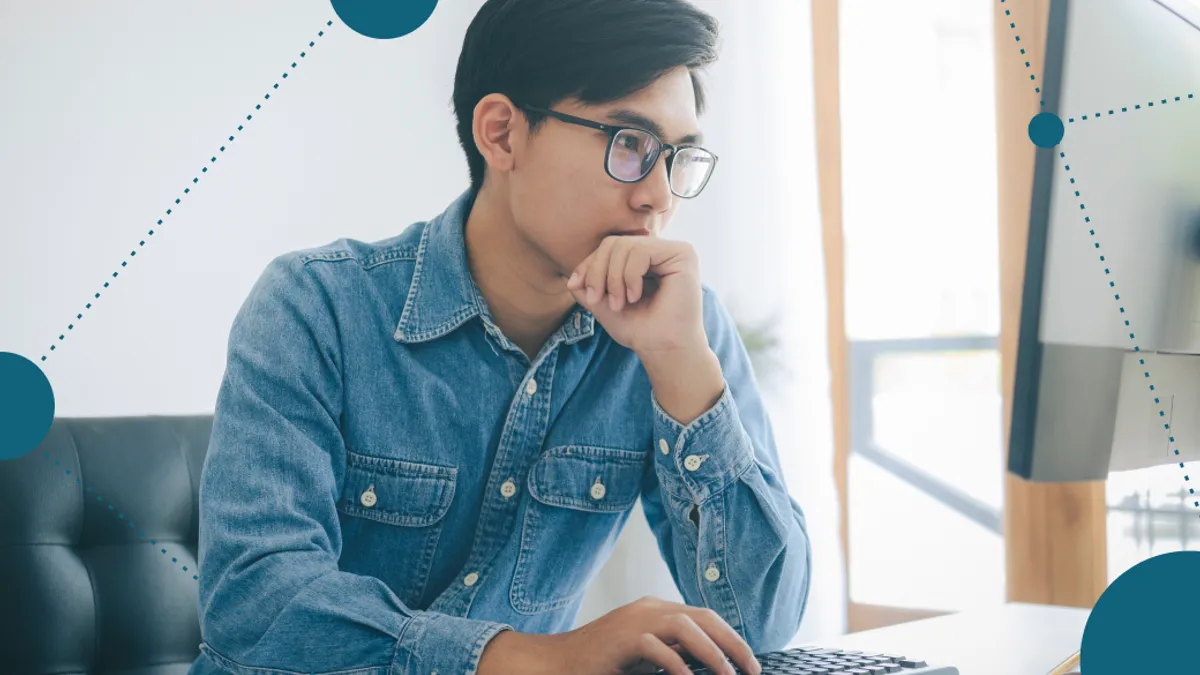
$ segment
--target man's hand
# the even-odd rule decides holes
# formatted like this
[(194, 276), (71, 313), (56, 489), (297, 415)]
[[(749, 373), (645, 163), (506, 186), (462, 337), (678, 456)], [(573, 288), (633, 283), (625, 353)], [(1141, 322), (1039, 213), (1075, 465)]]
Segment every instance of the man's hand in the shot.
[(647, 596), (614, 610), (590, 623), (568, 632), (555, 635), (530, 635), (506, 631), (494, 637), (482, 653), (479, 675), (533, 674), (570, 672), (585, 675), (647, 674), (660, 669), (671, 675), (689, 675), (688, 661), (708, 667), (717, 675), (734, 675), (733, 662), (745, 674), (760, 675), (761, 667), (748, 644), (716, 613), (709, 609), (692, 607)]
[(577, 302), (593, 313), (614, 340), (635, 352), (644, 359), (661, 352), (707, 348), (707, 339), (704, 331), (702, 297), (698, 258), (690, 244), (637, 236), (609, 236), (596, 250), (577, 266), (566, 285)]
[(610, 236), (578, 266), (566, 284), (577, 302), (593, 313), (613, 339), (635, 352), (643, 364), (660, 405), (672, 417), (686, 425), (716, 403), (725, 388), (719, 361), (709, 347), (703, 321), (703, 299), (697, 255), (690, 244), (635, 236)]

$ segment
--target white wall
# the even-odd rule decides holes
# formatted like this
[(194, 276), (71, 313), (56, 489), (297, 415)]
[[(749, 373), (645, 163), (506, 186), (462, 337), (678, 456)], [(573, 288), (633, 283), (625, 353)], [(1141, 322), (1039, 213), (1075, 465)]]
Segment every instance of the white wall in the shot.
[[(200, 5), (138, 1), (29, 3), (5, 0), (0, 28), (0, 75), (5, 91), (0, 117), (0, 220), (6, 264), (0, 269), (0, 348), (38, 359), (72, 321), (77, 326), (43, 366), (55, 389), (59, 416), (211, 412), (224, 364), (226, 338), (234, 313), (266, 263), (277, 253), (346, 236), (370, 240), (390, 236), (410, 222), (434, 215), (465, 185), (465, 162), (457, 148), (449, 105), (457, 48), (473, 10), (472, 3), (444, 2), (424, 29), (403, 40), (382, 42), (360, 37), (338, 22), (327, 0), (217, 0)], [(144, 235), (179, 195), (183, 201), (152, 238)], [(115, 281), (110, 276), (143, 238), (147, 244)], [(90, 312), (83, 309), (97, 290), (103, 293)], [(199, 172), (215, 154), (218, 160), (205, 176)]]
[[(55, 389), (58, 417), (211, 412), (224, 366), (226, 339), (233, 316), (266, 263), (278, 253), (346, 237), (381, 239), (436, 214), (467, 185), (466, 165), (456, 142), (450, 105), (454, 70), (464, 31), (481, 0), (443, 1), (424, 28), (400, 40), (378, 41), (358, 36), (338, 21), (327, 0), (210, 0), (202, 5), (125, 0), (36, 3), (1, 0), (0, 5), (0, 253), (0, 349), (40, 359)], [(691, 240), (699, 247), (705, 277), (740, 317), (753, 321), (780, 310), (789, 350), (787, 378), (770, 400), (788, 482), (806, 511), (818, 545), (817, 584), (805, 634), (831, 634), (842, 629), (841, 564), (837, 548), (819, 226), (817, 219), (808, 2), (702, 0), (726, 27), (724, 59), (711, 71), (712, 109), (703, 122), (722, 163), (701, 204), (685, 205), (669, 236)], [(670, 598), (675, 592), (639, 510), (579, 617), (583, 621), (647, 592)]]

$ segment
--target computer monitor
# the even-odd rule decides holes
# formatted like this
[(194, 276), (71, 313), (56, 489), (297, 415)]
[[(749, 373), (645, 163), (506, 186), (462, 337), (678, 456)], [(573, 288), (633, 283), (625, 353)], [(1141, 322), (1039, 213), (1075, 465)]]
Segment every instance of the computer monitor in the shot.
[(1009, 471), (1036, 481), (1102, 480), (1112, 471), (1200, 459), (1200, 0), (1052, 0), (1044, 54), (1043, 111), (1058, 114), (1066, 134), (1056, 147), (1037, 148), (1010, 434)]

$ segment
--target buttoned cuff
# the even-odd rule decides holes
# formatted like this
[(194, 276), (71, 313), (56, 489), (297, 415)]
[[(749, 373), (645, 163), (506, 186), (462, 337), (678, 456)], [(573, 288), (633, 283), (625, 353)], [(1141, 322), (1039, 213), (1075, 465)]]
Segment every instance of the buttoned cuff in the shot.
[(394, 675), (475, 675), (484, 649), (492, 637), (505, 630), (514, 630), (509, 624), (458, 617), (426, 611), (415, 614), (410, 618), (400, 638), (392, 669)]
[(686, 426), (672, 417), (662, 408), (653, 392), (656, 469), (662, 486), (679, 497), (687, 494), (695, 504), (703, 503), (737, 479), (754, 464), (753, 445), (742, 425), (729, 386), (726, 381), (721, 396), (714, 405)]

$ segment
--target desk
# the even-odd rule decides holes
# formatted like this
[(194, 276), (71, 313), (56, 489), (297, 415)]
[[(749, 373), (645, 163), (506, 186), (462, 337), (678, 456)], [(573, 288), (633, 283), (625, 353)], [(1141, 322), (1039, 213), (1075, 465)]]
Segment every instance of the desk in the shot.
[(877, 629), (791, 645), (814, 644), (829, 647), (888, 653), (895, 652), (927, 660), (931, 665), (955, 665), (962, 675), (1044, 675), (1079, 648), (1089, 610), (1029, 604), (1012, 603), (991, 608), (974, 610)]

